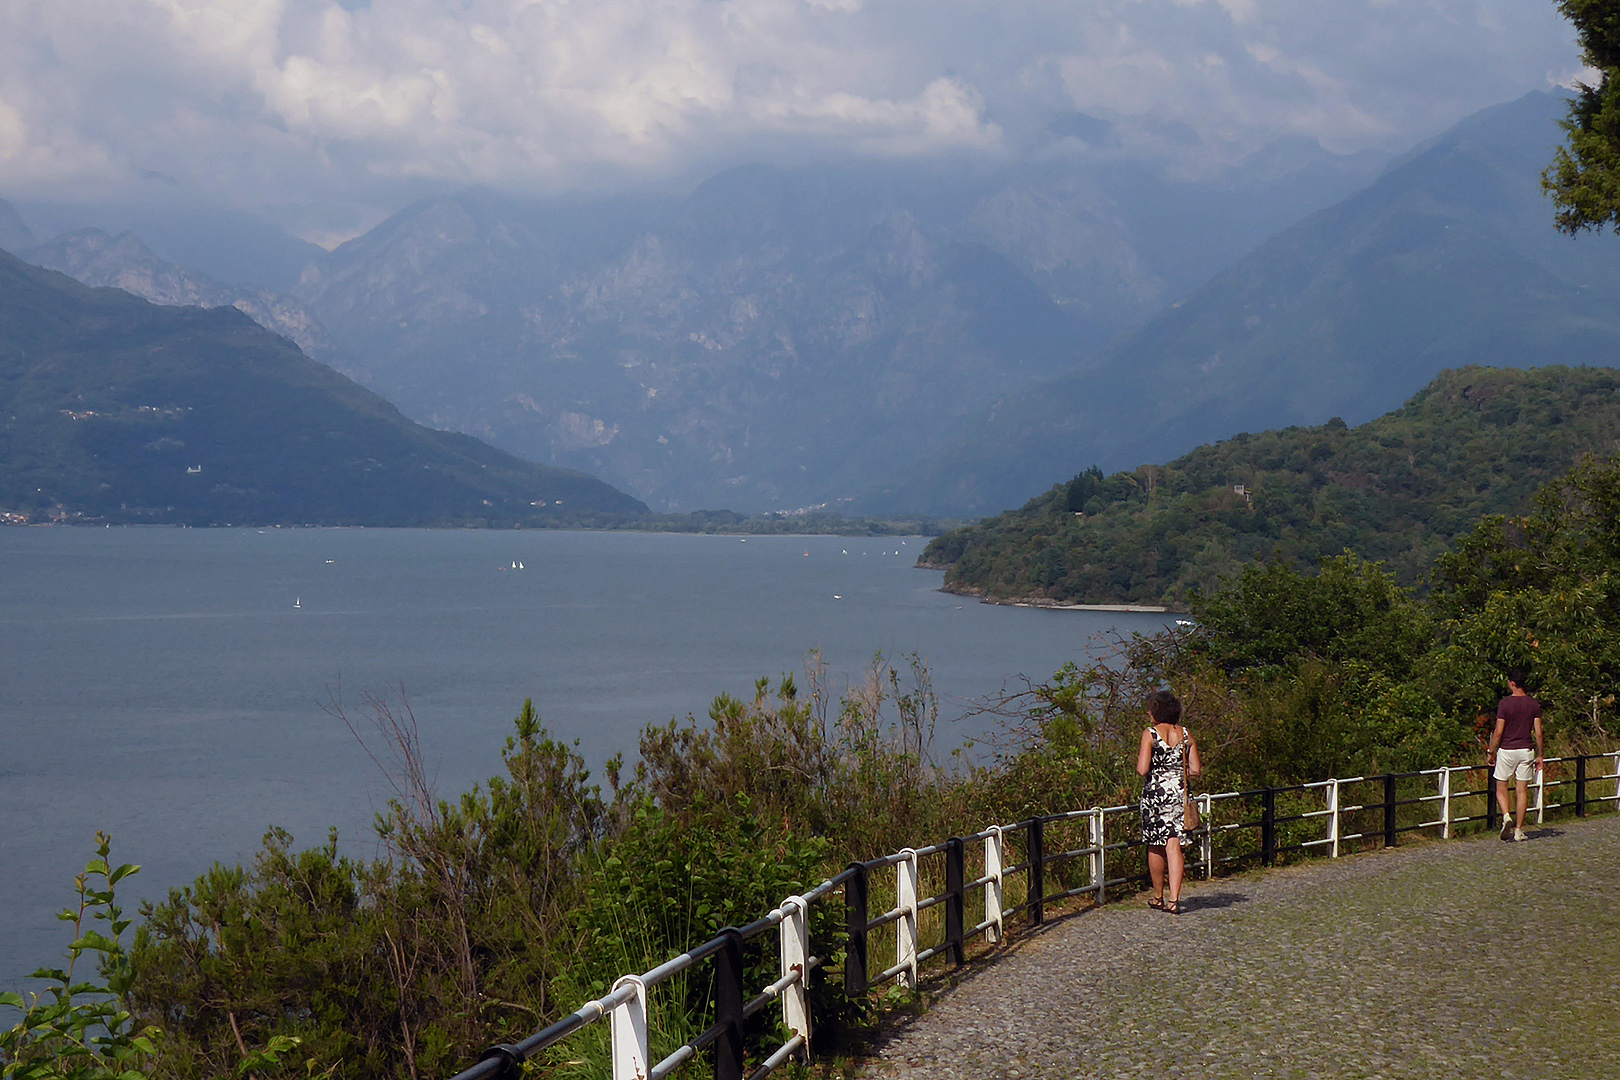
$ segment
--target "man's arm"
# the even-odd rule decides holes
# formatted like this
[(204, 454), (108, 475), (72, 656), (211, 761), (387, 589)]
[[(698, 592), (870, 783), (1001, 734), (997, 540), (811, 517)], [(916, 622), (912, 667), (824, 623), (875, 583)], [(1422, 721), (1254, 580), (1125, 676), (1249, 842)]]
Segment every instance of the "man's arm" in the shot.
[[(1490, 739), (1487, 754), (1487, 764), (1493, 764), (1505, 729), (1505, 717), (1498, 716), (1493, 732)], [(1539, 717), (1537, 723), (1539, 729)]]
[(1533, 733), (1536, 750), (1536, 757), (1535, 766), (1538, 771), (1544, 769), (1543, 736), (1542, 718), (1539, 714), (1534, 717), (1533, 724)]

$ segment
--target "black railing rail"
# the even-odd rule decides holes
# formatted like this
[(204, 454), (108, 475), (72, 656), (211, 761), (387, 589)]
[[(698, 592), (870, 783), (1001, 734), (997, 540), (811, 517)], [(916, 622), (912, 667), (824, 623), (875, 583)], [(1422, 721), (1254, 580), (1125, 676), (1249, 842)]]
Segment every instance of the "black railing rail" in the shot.
[[(1148, 879), (1135, 824), (1138, 806), (1126, 805), (1045, 815), (846, 866), (842, 872), (744, 927), (724, 929), (714, 938), (640, 975), (621, 975), (609, 993), (520, 1041), (495, 1045), (452, 1080), (519, 1080), (524, 1062), (604, 1016), (612, 1021), (613, 1080), (660, 1080), (713, 1048), (712, 1067), (716, 1080), (755, 1080), (810, 1046), (807, 991), (811, 977), (826, 961), (810, 954), (809, 908), (836, 891), (845, 907), (842, 942), (821, 942), (828, 954), (842, 943), (844, 993), (857, 1000), (886, 979), (915, 987), (921, 966), (942, 957), (958, 968), (965, 963), (970, 941), (1005, 941), (1007, 920), (1027, 911), (1032, 927), (1045, 922), (1047, 905), (1085, 894), (1102, 904), (1112, 891), (1139, 886)], [(1202, 819), (1187, 866), (1190, 876), (1213, 877), (1218, 870), (1253, 862), (1269, 867), (1288, 857), (1306, 857), (1397, 844), (1400, 834), (1428, 830), (1448, 839), (1479, 824), (1494, 830), (1497, 812), (1490, 770), (1485, 766), (1452, 766), (1416, 772), (1394, 773), (1196, 796)], [(659, 1062), (649, 1061), (646, 989), (712, 959), (714, 1023)], [(1620, 752), (1548, 759), (1533, 788), (1535, 825), (1561, 809), (1583, 818), (1599, 807), (1620, 811)], [(748, 1019), (780, 999), (788, 1039), (747, 1073), (744, 1035)], [(775, 927), (780, 933), (780, 978), (749, 998), (745, 985), (745, 944)], [(870, 913), (874, 876), (894, 869), (894, 905), (875, 917)], [(893, 927), (895, 962), (872, 976), (872, 939)], [(1049, 841), (1083, 826), (1087, 843), (1049, 851)], [(920, 893), (922, 861), (943, 890), (926, 896)], [(923, 949), (922, 915), (937, 908), (943, 917), (930, 917), (933, 944)], [(1019, 837), (1023, 843), (1022, 861), (1007, 866), (1005, 847)], [(983, 919), (968, 927), (969, 900), (982, 895)], [(1022, 879), (1023, 899), (1007, 905), (1006, 889)], [(978, 875), (969, 881), (969, 853), (982, 851)], [(1594, 796), (1593, 786), (1613, 783), (1609, 792)], [(1568, 787), (1571, 801), (1554, 800)]]

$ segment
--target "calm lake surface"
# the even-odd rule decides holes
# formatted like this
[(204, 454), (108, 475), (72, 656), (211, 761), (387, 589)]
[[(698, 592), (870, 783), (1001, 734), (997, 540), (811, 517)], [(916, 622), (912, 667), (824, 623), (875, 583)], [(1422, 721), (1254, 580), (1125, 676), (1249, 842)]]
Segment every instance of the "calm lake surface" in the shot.
[(322, 842), (331, 826), (356, 850), (369, 851), (371, 815), (385, 797), (378, 772), (346, 728), (323, 708), (337, 689), (354, 716), (367, 692), (409, 699), (442, 794), (451, 794), (500, 771), (499, 751), (524, 698), (531, 697), (553, 735), (577, 740), (592, 769), (617, 750), (632, 758), (642, 726), (705, 710), (718, 692), (749, 693), (757, 676), (802, 673), (809, 649), (822, 649), (834, 691), (857, 679), (876, 650), (895, 658), (915, 651), (929, 664), (942, 707), (937, 746), (944, 751), (983, 731), (968, 705), (1023, 673), (1042, 679), (1110, 628), (1151, 632), (1165, 617), (996, 607), (938, 592), (942, 574), (913, 568), (920, 538), (726, 537), (624, 533), (341, 530), (15, 529), (0, 530), (0, 912), (0, 990), (59, 955), (68, 935), (52, 915), (67, 904), (98, 827), (114, 836), (114, 860), (141, 863), (128, 897), (161, 895), (213, 863), (251, 860), (268, 825), (285, 826), (303, 846)]

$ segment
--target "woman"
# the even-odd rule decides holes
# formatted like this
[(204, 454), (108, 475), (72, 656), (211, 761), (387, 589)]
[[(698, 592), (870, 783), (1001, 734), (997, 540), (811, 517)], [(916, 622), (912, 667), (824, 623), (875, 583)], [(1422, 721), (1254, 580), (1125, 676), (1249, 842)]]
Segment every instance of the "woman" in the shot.
[[(1202, 768), (1196, 744), (1181, 722), (1182, 705), (1170, 690), (1160, 690), (1149, 696), (1147, 707), (1150, 724), (1141, 737), (1136, 770), (1145, 780), (1141, 801), (1142, 825), (1154, 895), (1147, 906), (1178, 915), (1184, 868), (1182, 846), (1191, 842), (1184, 834), (1187, 795), (1184, 776), (1198, 776)], [(1167, 870), (1169, 896), (1166, 900)]]

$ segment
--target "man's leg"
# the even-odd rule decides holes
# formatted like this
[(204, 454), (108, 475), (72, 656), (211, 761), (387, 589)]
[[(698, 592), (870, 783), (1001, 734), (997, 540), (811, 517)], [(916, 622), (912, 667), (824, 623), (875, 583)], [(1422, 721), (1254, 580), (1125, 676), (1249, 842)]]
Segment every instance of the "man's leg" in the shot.
[(1512, 810), (1509, 794), (1509, 781), (1504, 779), (1496, 781), (1496, 796), (1502, 819), (1502, 836), (1505, 838), (1511, 835)]
[(1516, 832), (1522, 832), (1524, 825), (1528, 801), (1529, 782), (1519, 778), (1516, 782), (1517, 795)]

